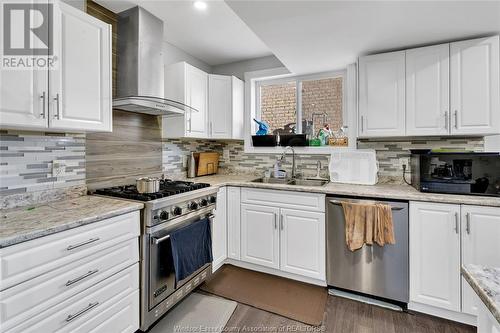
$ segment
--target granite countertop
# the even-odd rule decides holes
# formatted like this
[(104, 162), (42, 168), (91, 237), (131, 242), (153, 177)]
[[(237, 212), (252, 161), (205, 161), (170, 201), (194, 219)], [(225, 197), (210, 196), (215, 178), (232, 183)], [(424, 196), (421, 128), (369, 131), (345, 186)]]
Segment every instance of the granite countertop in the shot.
[(462, 267), (462, 274), (467, 281), (500, 325), (500, 268), (496, 268), (476, 265), (466, 265)]
[(142, 203), (102, 197), (86, 196), (81, 196), (76, 198), (56, 201), (41, 205), (16, 208), (1, 211), (0, 224), (0, 248), (6, 247), (33, 239), (59, 232), (94, 222), (111, 217), (123, 214), (144, 208)]
[(410, 185), (393, 184), (361, 185), (334, 183), (330, 183), (324, 186), (305, 186), (264, 183), (253, 183), (250, 181), (260, 176), (252, 175), (231, 175), (217, 174), (219, 175), (206, 176), (189, 179), (193, 181), (209, 183), (214, 186), (234, 186), (258, 188), (296, 191), (318, 193), (322, 193), (330, 195), (336, 195), (388, 199), (434, 202), (456, 204), (464, 204), (486, 206), (500, 207), (500, 197), (445, 194), (419, 192)]

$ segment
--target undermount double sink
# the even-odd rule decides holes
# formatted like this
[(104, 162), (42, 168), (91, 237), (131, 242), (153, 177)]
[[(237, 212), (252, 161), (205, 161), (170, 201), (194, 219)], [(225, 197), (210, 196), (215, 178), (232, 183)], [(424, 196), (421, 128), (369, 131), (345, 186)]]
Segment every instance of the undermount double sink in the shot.
[(257, 183), (263, 183), (282, 184), (286, 185), (307, 186), (323, 186), (330, 182), (329, 181), (325, 179), (318, 179), (296, 178), (292, 179), (288, 178), (257, 178), (259, 179), (252, 180), (252, 182)]

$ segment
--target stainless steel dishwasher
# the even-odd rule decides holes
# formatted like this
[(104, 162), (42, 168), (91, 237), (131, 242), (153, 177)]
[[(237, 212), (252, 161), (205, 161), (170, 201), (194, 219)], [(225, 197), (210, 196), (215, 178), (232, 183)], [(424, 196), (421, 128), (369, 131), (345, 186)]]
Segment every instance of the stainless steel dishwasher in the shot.
[[(327, 282), (329, 286), (359, 293), (401, 303), (408, 303), (409, 297), (409, 279), (408, 208), (408, 203), (404, 202), (363, 200), (332, 197), (326, 197), (327, 221), (326, 227), (327, 235)], [(380, 203), (391, 205), (392, 211), (396, 244), (381, 246), (375, 244), (371, 246), (365, 244), (361, 249), (351, 252), (346, 245), (345, 230), (345, 219), (341, 201), (355, 202)]]

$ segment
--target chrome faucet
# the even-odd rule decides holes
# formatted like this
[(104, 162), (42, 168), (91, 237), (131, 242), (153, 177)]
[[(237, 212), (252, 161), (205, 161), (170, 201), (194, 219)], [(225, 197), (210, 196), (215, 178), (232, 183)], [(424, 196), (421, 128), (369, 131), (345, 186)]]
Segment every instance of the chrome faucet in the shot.
[(295, 178), (296, 174), (295, 157), (295, 152), (293, 147), (289, 146), (288, 146), (286, 147), (285, 147), (283, 152), (280, 158), (281, 161), (284, 161), (286, 155), (288, 150), (291, 150), (292, 152), (292, 178)]

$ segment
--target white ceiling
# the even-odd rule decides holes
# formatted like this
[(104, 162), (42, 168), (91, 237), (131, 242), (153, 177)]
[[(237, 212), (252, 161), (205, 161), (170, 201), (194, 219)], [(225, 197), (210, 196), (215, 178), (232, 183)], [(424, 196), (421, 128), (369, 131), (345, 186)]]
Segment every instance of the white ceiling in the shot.
[(259, 1), (225, 0), (235, 13), (250, 27), (289, 70), (295, 73), (311, 73), (341, 68), (350, 63), (355, 62), (358, 56), (376, 52), (479, 36), (500, 32), (500, 1)]
[(211, 66), (265, 56), (272, 54), (266, 46), (228, 6), (224, 1), (207, 1), (208, 6), (205, 11), (196, 10), (193, 6), (193, 1), (186, 0), (182, 1), (176, 1), (113, 0), (97, 0), (96, 2), (117, 13), (137, 5), (141, 6), (164, 21), (164, 40), (174, 45)]

